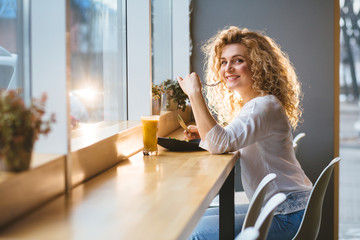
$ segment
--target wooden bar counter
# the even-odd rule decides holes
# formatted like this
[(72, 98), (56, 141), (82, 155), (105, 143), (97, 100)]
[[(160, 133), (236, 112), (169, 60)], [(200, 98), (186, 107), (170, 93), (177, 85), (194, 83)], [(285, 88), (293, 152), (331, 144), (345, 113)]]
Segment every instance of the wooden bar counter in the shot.
[(17, 221), (0, 232), (0, 239), (35, 239), (39, 240), (72, 239), (80, 240), (97, 239), (133, 239), (154, 239), (158, 240), (185, 239), (189, 236), (204, 212), (212, 200), (220, 190), (228, 176), (232, 171), (239, 156), (235, 154), (210, 155), (207, 151), (185, 152), (172, 152), (160, 147), (158, 156), (145, 156), (140, 152), (125, 160), (116, 166), (74, 188), (69, 196), (63, 196), (59, 197)]

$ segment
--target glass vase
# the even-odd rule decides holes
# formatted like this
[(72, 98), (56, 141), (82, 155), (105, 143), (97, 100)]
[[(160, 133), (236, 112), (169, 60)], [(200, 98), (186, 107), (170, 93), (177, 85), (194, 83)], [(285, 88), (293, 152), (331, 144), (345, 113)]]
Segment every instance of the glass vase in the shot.
[(161, 97), (157, 99), (152, 99), (152, 115), (160, 115), (162, 103), (162, 97)]

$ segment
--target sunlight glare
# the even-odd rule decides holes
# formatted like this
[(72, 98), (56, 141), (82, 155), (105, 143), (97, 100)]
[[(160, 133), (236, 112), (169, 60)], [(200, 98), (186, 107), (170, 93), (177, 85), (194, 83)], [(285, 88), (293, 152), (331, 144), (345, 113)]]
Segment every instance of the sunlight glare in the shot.
[(87, 88), (86, 88), (75, 90), (72, 92), (75, 94), (86, 101), (94, 101), (96, 97), (96, 95), (98, 95), (97, 91), (94, 89), (89, 87)]

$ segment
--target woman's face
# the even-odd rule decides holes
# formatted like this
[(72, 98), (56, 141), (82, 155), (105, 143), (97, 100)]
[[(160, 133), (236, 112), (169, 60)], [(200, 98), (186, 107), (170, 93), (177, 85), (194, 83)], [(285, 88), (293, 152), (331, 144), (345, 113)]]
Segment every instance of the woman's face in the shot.
[(234, 43), (225, 46), (222, 51), (221, 58), (221, 62), (220, 73), (224, 80), (228, 89), (233, 91), (237, 91), (243, 97), (250, 94), (254, 93), (252, 86), (253, 82), (252, 77), (253, 74), (250, 68), (250, 63), (247, 54), (247, 50), (245, 46), (238, 43)]

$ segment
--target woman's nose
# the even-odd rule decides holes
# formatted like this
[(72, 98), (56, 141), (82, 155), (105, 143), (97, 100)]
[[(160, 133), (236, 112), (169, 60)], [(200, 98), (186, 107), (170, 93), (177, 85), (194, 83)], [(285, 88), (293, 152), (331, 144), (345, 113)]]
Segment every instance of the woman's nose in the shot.
[(226, 66), (225, 70), (228, 72), (231, 72), (233, 69), (233, 67), (231, 63), (229, 62)]

